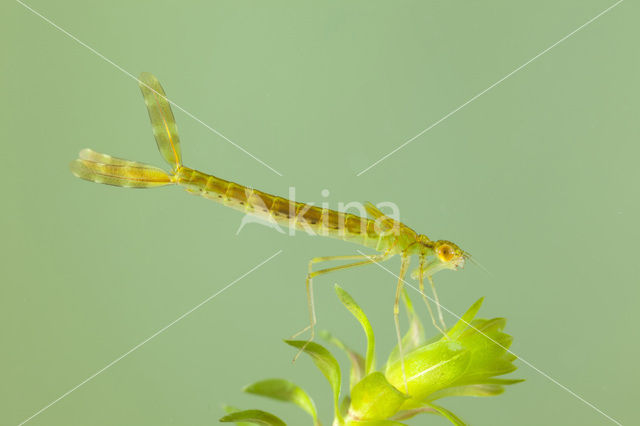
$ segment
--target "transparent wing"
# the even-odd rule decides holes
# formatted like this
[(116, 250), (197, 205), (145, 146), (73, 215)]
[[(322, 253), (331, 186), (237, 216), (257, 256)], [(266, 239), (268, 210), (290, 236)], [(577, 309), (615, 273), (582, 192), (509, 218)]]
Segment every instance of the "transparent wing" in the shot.
[(170, 104), (161, 85), (155, 76), (150, 73), (142, 72), (139, 78), (139, 85), (145, 101), (149, 115), (154, 135), (159, 150), (163, 157), (174, 169), (182, 163), (181, 156), (180, 143), (175, 120)]

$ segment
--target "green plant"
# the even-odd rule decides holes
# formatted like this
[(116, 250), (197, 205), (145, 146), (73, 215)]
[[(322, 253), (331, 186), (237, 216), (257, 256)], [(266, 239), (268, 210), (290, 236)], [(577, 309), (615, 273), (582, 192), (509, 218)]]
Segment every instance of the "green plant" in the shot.
[[(494, 396), (503, 393), (505, 385), (515, 384), (523, 380), (496, 378), (518, 368), (512, 362), (517, 358), (507, 350), (512, 342), (512, 337), (502, 331), (506, 324), (505, 318), (475, 319), (483, 299), (477, 300), (445, 335), (426, 341), (423, 327), (405, 291), (403, 299), (409, 318), (409, 330), (402, 340), (406, 386), (398, 346), (392, 350), (382, 371), (376, 369), (374, 333), (365, 314), (348, 293), (336, 285), (335, 290), (340, 300), (362, 325), (367, 339), (367, 348), (365, 357), (352, 350), (340, 340), (326, 331), (321, 333), (323, 339), (344, 351), (350, 360), (350, 392), (341, 399), (341, 370), (338, 362), (326, 348), (316, 343), (310, 343), (304, 350), (331, 384), (334, 404), (334, 426), (393, 426), (404, 425), (400, 421), (425, 413), (440, 415), (457, 425), (465, 424), (458, 416), (434, 402), (446, 397), (457, 396)], [(314, 426), (320, 425), (315, 405), (307, 393), (298, 386), (284, 379), (270, 379), (254, 383), (244, 388), (245, 392), (296, 404), (311, 416)], [(283, 421), (274, 415), (260, 410), (239, 410), (227, 406), (228, 414), (220, 419), (221, 422), (233, 422), (240, 426), (254, 424), (272, 426), (286, 425)], [(286, 343), (298, 349), (303, 347), (304, 341), (287, 340)]]

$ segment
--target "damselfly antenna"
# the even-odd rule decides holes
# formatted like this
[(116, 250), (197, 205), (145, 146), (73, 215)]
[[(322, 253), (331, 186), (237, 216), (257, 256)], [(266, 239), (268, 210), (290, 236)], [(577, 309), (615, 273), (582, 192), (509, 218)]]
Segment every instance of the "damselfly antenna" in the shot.
[(493, 274), (483, 265), (474, 257), (472, 257), (470, 253), (465, 252), (463, 256), (481, 269), (490, 276), (493, 277)]

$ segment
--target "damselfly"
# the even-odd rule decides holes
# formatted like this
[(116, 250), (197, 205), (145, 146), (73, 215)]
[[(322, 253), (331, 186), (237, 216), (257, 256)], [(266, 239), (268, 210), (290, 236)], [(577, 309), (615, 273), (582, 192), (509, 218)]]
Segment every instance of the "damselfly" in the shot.
[[(435, 327), (446, 337), (446, 327), (432, 277), (436, 272), (446, 269), (456, 270), (462, 267), (469, 255), (452, 242), (444, 240), (433, 241), (425, 235), (419, 234), (399, 221), (387, 216), (370, 203), (365, 204), (368, 218), (293, 201), (232, 182), (195, 170), (183, 165), (177, 128), (170, 103), (157, 79), (151, 73), (141, 73), (139, 83), (148, 111), (159, 151), (171, 167), (169, 173), (156, 167), (103, 154), (87, 149), (80, 151), (79, 158), (71, 162), (71, 170), (77, 177), (93, 182), (129, 188), (148, 188), (169, 185), (178, 185), (190, 193), (204, 197), (249, 214), (256, 215), (279, 224), (359, 244), (377, 251), (376, 255), (352, 255), (317, 257), (309, 261), (306, 287), (310, 321), (309, 325), (295, 335), (310, 330), (309, 342), (314, 339), (316, 319), (312, 283), (314, 277), (334, 271), (384, 261), (396, 255), (400, 255), (401, 261), (393, 312), (401, 360), (403, 358), (399, 319), (399, 300), (412, 255), (418, 256), (418, 267), (411, 276), (418, 279), (421, 293)], [(424, 290), (425, 276), (429, 281), (437, 309), (437, 321)], [(329, 261), (353, 261), (351, 263), (313, 271), (313, 264)]]

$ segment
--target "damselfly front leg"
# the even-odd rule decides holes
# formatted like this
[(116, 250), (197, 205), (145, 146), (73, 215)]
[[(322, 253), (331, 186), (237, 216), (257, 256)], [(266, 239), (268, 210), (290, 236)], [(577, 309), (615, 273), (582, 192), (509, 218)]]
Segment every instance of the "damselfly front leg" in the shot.
[(446, 326), (442, 317), (439, 301), (431, 276), (428, 276), (434, 296), (434, 300), (437, 306), (441, 322), (442, 328), (438, 325), (433, 311), (431, 305), (425, 292), (424, 282), (426, 263), (426, 259), (423, 255), (420, 258), (419, 270), (418, 271), (419, 289), (420, 293), (430, 315), (432, 322), (434, 326), (443, 336), (447, 336), (446, 331)]

